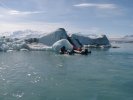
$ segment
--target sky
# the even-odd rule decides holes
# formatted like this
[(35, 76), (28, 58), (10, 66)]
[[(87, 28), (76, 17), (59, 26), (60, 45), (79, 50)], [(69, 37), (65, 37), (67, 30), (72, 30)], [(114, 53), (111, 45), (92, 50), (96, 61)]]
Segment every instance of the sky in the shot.
[(133, 0), (0, 0), (0, 32), (14, 31), (19, 30), (23, 30), (28, 29), (47, 32), (50, 32), (58, 28), (65, 28), (68, 33), (73, 33), (73, 32), (77, 33), (88, 34), (105, 34), (108, 36), (121, 36), (133, 34)]

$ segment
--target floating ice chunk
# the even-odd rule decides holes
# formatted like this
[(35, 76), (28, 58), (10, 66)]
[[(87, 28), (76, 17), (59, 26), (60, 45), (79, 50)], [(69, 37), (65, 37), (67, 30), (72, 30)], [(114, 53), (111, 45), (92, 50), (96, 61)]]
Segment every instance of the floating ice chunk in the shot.
[(38, 44), (34, 43), (31, 43), (33, 44), (28, 44), (30, 50), (35, 51), (51, 51), (52, 49), (52, 47), (51, 46), (47, 46), (41, 43), (36, 43)]
[(64, 46), (66, 50), (68, 50), (72, 51), (73, 47), (67, 39), (62, 39), (54, 43), (52, 47), (55, 52), (59, 52), (62, 47)]
[(31, 76), (31, 74), (26, 74), (29, 76)]
[(30, 51), (27, 49), (22, 48), (22, 49), (19, 50), (21, 51)]
[(0, 50), (3, 51), (7, 51), (9, 48), (10, 47), (6, 44), (2, 44), (0, 47)]
[(5, 52), (13, 52), (13, 50), (10, 50), (10, 49)]
[(13, 42), (11, 48), (12, 46), (13, 50), (28, 49), (29, 49), (28, 45), (24, 42), (19, 42), (21, 43), (17, 42)]
[(24, 40), (14, 40), (9, 38), (1, 37), (0, 40), (0, 51), (4, 51), (13, 50), (28, 49), (28, 47)]
[(13, 97), (19, 98), (23, 97), (24, 93), (24, 92), (17, 91), (17, 93), (13, 93), (13, 95), (12, 93)]

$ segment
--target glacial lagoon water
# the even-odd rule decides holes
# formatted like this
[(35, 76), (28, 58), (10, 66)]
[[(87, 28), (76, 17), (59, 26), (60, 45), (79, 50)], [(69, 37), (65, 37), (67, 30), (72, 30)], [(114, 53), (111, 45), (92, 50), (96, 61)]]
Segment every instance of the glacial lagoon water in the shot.
[(26, 51), (0, 52), (0, 100), (133, 100), (133, 44), (124, 43), (126, 44), (115, 44), (121, 48), (102, 49), (93, 49), (91, 54), (87, 56), (79, 55), (71, 55), (73, 56), (65, 55), (59, 55), (51, 52), (45, 51)]

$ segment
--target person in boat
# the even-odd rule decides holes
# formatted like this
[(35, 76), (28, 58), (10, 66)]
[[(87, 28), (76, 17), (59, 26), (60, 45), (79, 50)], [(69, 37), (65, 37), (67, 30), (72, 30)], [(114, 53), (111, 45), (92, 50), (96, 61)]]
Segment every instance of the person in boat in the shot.
[(66, 54), (67, 52), (66, 48), (65, 47), (64, 45), (60, 50), (60, 54)]
[(73, 55), (75, 53), (84, 55), (88, 55), (88, 54), (92, 52), (87, 50), (89, 49), (87, 48), (82, 48), (75, 50), (74, 48), (72, 51), (66, 50), (65, 46), (63, 46), (60, 50), (60, 54), (66, 54)]
[(74, 53), (72, 49), (72, 51), (68, 50), (67, 51), (64, 45), (60, 50), (60, 54), (66, 54), (73, 55)]
[(92, 52), (87, 50), (89, 49), (87, 48), (79, 48), (81, 49), (74, 50), (74, 53), (85, 55), (87, 55)]
[(86, 48), (84, 49), (82, 49), (81, 54), (83, 55), (87, 55), (92, 52), (87, 50), (89, 49)]

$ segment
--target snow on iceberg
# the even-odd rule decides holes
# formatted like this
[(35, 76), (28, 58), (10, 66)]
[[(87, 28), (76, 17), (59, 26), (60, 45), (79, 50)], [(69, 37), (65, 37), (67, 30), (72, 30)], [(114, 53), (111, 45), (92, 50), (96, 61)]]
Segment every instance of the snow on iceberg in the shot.
[(70, 39), (76, 48), (79, 48), (83, 46), (84, 45), (92, 44), (93, 43), (92, 39), (91, 39), (88, 37), (78, 34), (72, 34), (70, 38)]
[(107, 37), (105, 36), (107, 35), (101, 35), (99, 38), (98, 36), (91, 38), (91, 37), (78, 34), (72, 34), (70, 38), (73, 43), (75, 47), (79, 48), (83, 46), (84, 45), (94, 45), (98, 46), (103, 45), (110, 45), (110, 43)]
[(39, 38), (39, 43), (42, 43), (48, 46), (51, 46), (56, 42), (61, 39), (67, 39), (68, 37), (66, 32), (64, 28), (60, 28), (55, 31), (48, 34), (45, 34), (43, 37)]

